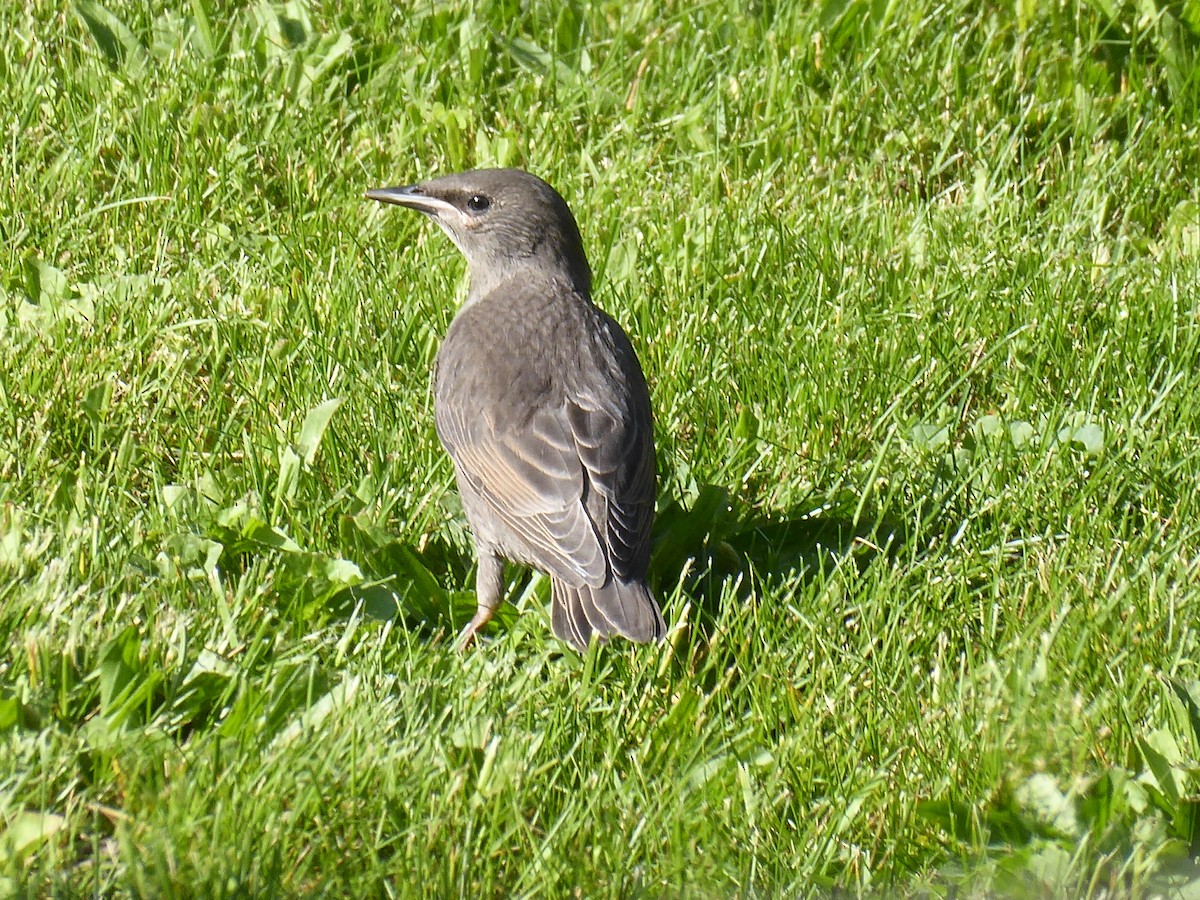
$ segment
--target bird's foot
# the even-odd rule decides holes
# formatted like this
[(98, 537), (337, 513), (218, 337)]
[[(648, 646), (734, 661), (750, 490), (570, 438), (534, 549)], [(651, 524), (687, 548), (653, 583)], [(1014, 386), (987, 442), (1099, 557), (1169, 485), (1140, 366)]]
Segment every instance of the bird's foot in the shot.
[(457, 652), (464, 652), (473, 642), (477, 633), (491, 620), (494, 610), (490, 608), (480, 607), (472, 619), (459, 634), (454, 645)]

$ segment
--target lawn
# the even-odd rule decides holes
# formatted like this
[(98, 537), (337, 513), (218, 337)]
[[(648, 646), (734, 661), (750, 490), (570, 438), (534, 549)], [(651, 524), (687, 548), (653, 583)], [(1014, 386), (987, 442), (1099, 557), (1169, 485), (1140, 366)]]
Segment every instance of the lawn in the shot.
[[(758, 897), (826, 894), (1200, 896), (1200, 360), (1200, 2), (785, 2), (621, 3), (145, 0), (20, 0), (0, 6), (0, 610), (0, 896), (335, 896)], [(459, 656), (450, 643), (474, 608), (472, 552), (450, 465), (433, 432), (432, 360), (463, 290), (463, 262), (448, 240), (418, 215), (364, 201), (363, 190), (494, 164), (522, 166), (554, 183), (578, 216), (603, 306), (627, 327), (651, 385), (660, 458), (652, 579), (671, 630), (663, 646), (596, 645), (580, 656), (551, 637), (545, 578), (511, 568), (507, 604), (483, 643)]]

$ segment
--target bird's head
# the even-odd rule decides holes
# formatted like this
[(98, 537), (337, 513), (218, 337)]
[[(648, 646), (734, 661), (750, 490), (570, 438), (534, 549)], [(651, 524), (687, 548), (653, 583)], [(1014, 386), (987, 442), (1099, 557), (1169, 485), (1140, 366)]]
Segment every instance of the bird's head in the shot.
[(368, 190), (365, 197), (418, 210), (436, 221), (467, 259), (471, 282), (470, 297), (483, 296), (494, 286), (521, 275), (550, 275), (566, 280), (576, 291), (586, 294), (590, 291), (591, 275), (576, 222), (564, 199), (543, 180), (520, 169), (484, 169), (449, 175), (410, 186)]

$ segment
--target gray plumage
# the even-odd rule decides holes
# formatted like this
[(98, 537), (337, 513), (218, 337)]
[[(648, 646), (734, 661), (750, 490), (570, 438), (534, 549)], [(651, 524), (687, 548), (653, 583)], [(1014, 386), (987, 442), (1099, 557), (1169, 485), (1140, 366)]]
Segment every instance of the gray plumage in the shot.
[(591, 276), (576, 222), (563, 199), (545, 182), (519, 169), (467, 171), (412, 186), (368, 191), (366, 197), (415, 209), (433, 217), (467, 258), (470, 282), (467, 298), (453, 321), (438, 354), (433, 385), (438, 436), (454, 462), (457, 482), (476, 543), (478, 612), (460, 637), (465, 645), (502, 602), (503, 558), (531, 565), (551, 575), (552, 625), (556, 636), (582, 650), (594, 634), (602, 640), (618, 634), (640, 643), (662, 639), (666, 627), (646, 580), (655, 497), (655, 456), (649, 395), (640, 365), (622, 328), (590, 300)]

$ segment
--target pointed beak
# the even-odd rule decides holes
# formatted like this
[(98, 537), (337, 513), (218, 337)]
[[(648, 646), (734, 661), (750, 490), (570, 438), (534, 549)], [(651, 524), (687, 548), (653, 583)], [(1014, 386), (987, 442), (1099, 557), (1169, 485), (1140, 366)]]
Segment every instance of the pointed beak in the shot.
[(442, 199), (425, 194), (422, 190), (420, 185), (409, 185), (409, 186), (372, 189), (365, 192), (365, 198), (389, 204), (399, 205), (416, 210), (434, 216), (449, 210), (453, 210), (453, 206)]

